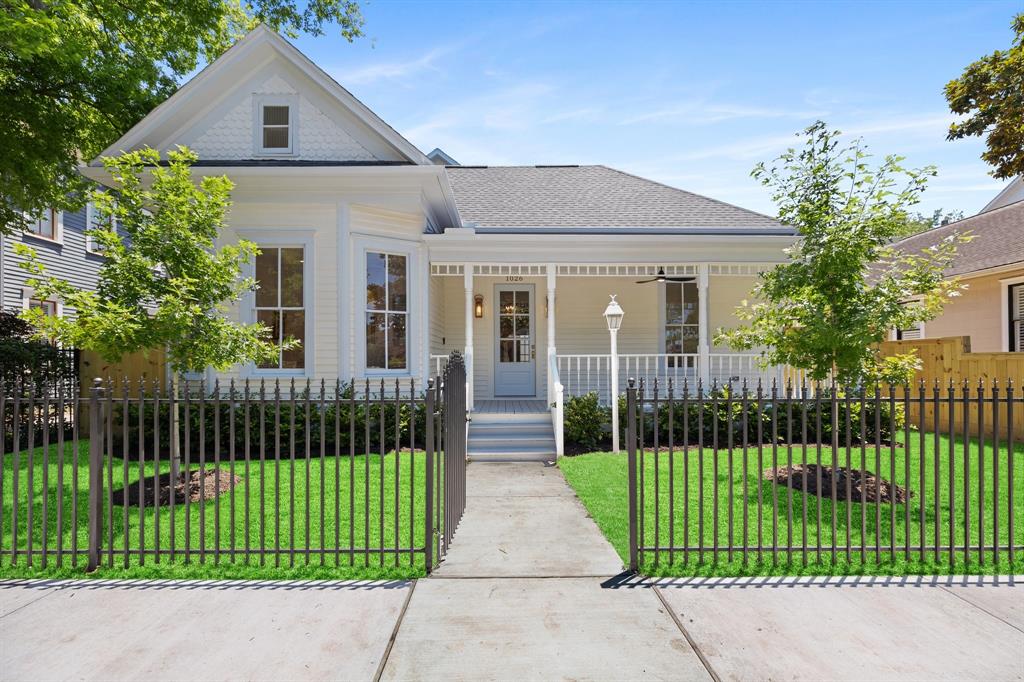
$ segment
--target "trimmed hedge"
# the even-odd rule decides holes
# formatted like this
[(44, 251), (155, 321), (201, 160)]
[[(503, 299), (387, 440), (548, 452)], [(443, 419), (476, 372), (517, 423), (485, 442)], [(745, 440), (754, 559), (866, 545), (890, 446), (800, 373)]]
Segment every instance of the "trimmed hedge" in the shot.
[[(819, 405), (814, 399), (802, 403), (798, 400), (763, 401), (763, 410), (759, 415), (757, 401), (749, 400), (746, 409), (746, 442), (751, 445), (773, 443), (773, 429), (778, 443), (803, 442), (805, 419), (807, 428), (806, 442), (829, 444), (833, 441), (833, 418), (830, 399), (824, 397)], [(674, 400), (671, 412), (674, 445), (694, 445), (702, 441), (706, 447), (712, 447), (717, 436), (718, 447), (727, 447), (730, 435), (735, 446), (744, 443), (744, 407), (739, 397), (729, 401), (726, 391), (705, 395), (703, 402), (687, 401), (685, 413), (682, 399)], [(904, 428), (905, 418), (902, 403), (897, 403), (892, 414), (888, 400), (879, 400), (877, 418), (875, 411), (876, 404), (873, 397), (863, 403), (867, 413), (862, 425), (860, 398), (851, 398), (848, 410), (845, 397), (837, 402), (839, 444), (846, 443), (846, 420), (849, 415), (851, 443), (891, 442), (894, 433)], [(600, 405), (594, 392), (566, 400), (564, 411), (566, 443), (590, 452), (610, 442), (611, 409)], [(667, 403), (660, 402), (656, 420), (652, 403), (645, 400), (643, 417), (638, 416), (638, 428), (642, 427), (645, 445), (653, 444), (655, 423), (658, 425), (659, 445), (668, 444), (670, 411)], [(623, 443), (628, 415), (625, 397), (619, 397), (619, 427)], [(760, 440), (757, 434), (760, 421)]]

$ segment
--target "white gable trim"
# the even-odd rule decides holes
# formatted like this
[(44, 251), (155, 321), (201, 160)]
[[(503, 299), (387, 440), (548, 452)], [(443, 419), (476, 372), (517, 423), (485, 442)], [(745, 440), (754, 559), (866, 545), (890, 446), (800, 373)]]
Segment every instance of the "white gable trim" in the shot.
[[(277, 55), (320, 87), (389, 145), (402, 157), (415, 164), (428, 165), (432, 163), (425, 155), (283, 38), (271, 30), (261, 25), (252, 31), (155, 109), (100, 155), (106, 156), (141, 147), (147, 139), (158, 136), (168, 137), (159, 131), (161, 127), (168, 127), (174, 117), (182, 116), (191, 121), (201, 119), (221, 99), (209, 96), (208, 90), (216, 91), (219, 76), (234, 69), (250, 73), (263, 66)], [(90, 165), (100, 165), (97, 158)], [(183, 126), (175, 126), (178, 131)]]

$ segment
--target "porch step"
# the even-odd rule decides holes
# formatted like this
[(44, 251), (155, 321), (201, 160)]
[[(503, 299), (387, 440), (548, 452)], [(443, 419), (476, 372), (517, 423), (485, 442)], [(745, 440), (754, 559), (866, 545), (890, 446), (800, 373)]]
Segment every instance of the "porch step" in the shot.
[(550, 415), (546, 413), (482, 413), (474, 412), (469, 428), (467, 450), (470, 461), (485, 462), (542, 461), (554, 460), (555, 456), (555, 444)]

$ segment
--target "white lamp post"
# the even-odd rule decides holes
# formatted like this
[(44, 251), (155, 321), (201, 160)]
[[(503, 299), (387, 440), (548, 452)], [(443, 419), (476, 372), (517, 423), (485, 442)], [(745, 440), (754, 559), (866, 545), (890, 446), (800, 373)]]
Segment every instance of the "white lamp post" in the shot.
[(612, 440), (613, 450), (617, 455), (619, 451), (618, 413), (618, 368), (617, 335), (624, 316), (624, 311), (616, 300), (616, 295), (610, 295), (610, 301), (603, 314), (606, 320), (608, 329), (610, 333), (610, 349), (611, 353), (610, 360), (611, 384), (610, 388), (612, 417)]

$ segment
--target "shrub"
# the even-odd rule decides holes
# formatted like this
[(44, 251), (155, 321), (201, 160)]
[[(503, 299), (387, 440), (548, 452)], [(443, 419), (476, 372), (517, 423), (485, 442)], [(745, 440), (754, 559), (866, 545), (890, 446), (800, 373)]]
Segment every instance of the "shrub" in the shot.
[(581, 396), (574, 396), (565, 402), (563, 419), (565, 440), (581, 448), (589, 450), (595, 449), (605, 436), (605, 427), (610, 421), (610, 411), (600, 406), (597, 392), (591, 392)]

